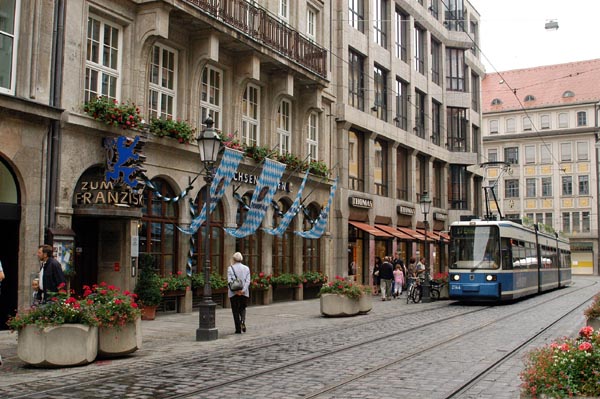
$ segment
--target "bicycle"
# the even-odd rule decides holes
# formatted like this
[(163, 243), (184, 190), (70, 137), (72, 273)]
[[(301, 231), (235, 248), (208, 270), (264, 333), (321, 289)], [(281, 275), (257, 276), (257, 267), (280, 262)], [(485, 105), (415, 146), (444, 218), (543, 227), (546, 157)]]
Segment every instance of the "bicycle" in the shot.
[[(407, 295), (407, 305), (411, 299), (415, 303), (419, 303), (422, 299), (423, 289), (422, 285), (425, 279), (417, 278), (411, 278), (409, 284)], [(440, 292), (441, 284), (434, 281), (430, 280), (430, 298), (433, 300), (440, 300)]]

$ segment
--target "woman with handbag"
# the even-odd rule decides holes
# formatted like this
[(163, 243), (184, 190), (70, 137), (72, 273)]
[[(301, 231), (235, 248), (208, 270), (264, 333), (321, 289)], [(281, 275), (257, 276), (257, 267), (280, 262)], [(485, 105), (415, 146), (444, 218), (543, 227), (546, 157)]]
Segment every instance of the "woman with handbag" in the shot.
[(243, 260), (243, 255), (239, 252), (235, 252), (232, 257), (232, 263), (227, 272), (228, 290), (235, 327), (235, 333), (240, 334), (246, 331), (245, 319), (246, 313), (246, 309), (249, 296), (249, 287), (251, 279), (250, 269), (245, 265), (241, 263)]

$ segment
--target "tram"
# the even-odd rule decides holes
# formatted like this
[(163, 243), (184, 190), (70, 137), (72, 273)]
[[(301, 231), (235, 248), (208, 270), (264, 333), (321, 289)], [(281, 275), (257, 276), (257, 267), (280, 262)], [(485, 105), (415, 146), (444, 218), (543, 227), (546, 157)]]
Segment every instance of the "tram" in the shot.
[(565, 240), (539, 231), (536, 224), (532, 229), (511, 221), (477, 220), (454, 222), (450, 227), (451, 245), (454, 259), (449, 267), (449, 295), (451, 299), (468, 300), (509, 300), (540, 293), (569, 285), (571, 281), (571, 260), (569, 243)]

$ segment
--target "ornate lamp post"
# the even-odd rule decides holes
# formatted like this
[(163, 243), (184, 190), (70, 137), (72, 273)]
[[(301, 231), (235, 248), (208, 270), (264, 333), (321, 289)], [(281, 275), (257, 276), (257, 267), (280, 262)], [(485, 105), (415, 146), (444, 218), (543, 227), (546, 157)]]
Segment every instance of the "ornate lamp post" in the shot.
[(431, 302), (430, 289), (430, 278), (429, 255), (429, 249), (427, 233), (428, 233), (428, 213), (430, 212), (431, 200), (428, 193), (424, 192), (421, 196), (420, 201), (419, 201), (422, 213), (424, 216), (425, 245), (424, 249), (425, 265), (425, 280), (423, 284), (422, 296), (422, 300), (424, 303)]
[(213, 121), (209, 116), (204, 122), (206, 127), (197, 138), (200, 159), (206, 171), (205, 180), (206, 183), (205, 188), (206, 192), (205, 203), (206, 215), (204, 240), (204, 283), (203, 296), (199, 311), (199, 327), (196, 332), (196, 341), (205, 341), (216, 340), (218, 337), (218, 330), (215, 324), (215, 316), (216, 304), (212, 299), (212, 292), (210, 282), (210, 203), (210, 188), (214, 175), (214, 167), (221, 145), (220, 139), (213, 127)]

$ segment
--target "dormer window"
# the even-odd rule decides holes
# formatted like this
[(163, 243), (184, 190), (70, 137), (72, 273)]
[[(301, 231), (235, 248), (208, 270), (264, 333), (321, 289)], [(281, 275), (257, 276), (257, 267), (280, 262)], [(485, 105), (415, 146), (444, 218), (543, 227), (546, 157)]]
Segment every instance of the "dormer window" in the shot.
[(568, 90), (564, 92), (562, 96), (564, 98), (574, 97), (575, 93), (569, 90)]
[(527, 95), (524, 99), (525, 102), (535, 101), (537, 99), (532, 95)]
[(491, 105), (501, 105), (502, 103), (502, 101), (498, 98), (496, 98), (492, 100)]

